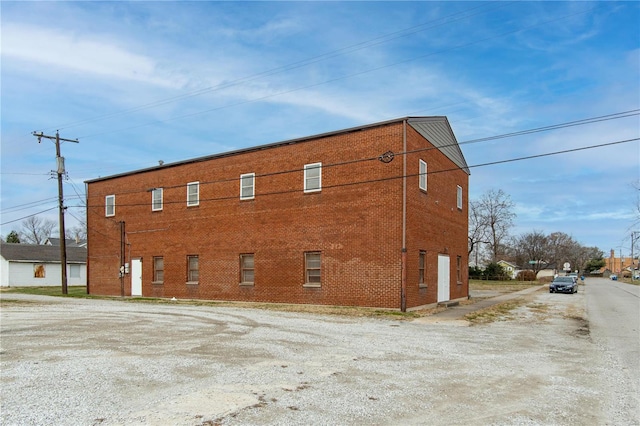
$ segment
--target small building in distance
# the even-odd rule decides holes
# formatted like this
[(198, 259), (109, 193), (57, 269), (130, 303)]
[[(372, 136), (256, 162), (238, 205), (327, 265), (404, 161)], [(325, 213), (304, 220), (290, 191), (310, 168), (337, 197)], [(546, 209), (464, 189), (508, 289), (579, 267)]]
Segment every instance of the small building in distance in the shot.
[(87, 181), (88, 287), (89, 294), (374, 307), (404, 310), (468, 298), (467, 209), (469, 169), (446, 117), (409, 117), (157, 166)]
[[(61, 275), (60, 247), (51, 245), (21, 244), (0, 242), (0, 286), (4, 287), (53, 286), (62, 286)], [(66, 252), (67, 256), (67, 286), (86, 286), (87, 270), (86, 266), (87, 252), (86, 247), (68, 247)]]

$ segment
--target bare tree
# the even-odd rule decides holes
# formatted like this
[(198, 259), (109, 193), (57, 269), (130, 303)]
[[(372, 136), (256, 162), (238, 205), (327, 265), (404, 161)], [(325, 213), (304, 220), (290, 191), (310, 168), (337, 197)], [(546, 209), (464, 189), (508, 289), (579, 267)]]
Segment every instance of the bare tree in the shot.
[(57, 227), (57, 223), (53, 220), (40, 218), (37, 216), (32, 216), (21, 222), (22, 225), (22, 229), (20, 233), (20, 240), (27, 243), (34, 244), (44, 244), (47, 238), (51, 237), (53, 230)]
[(561, 232), (553, 232), (548, 236), (549, 242), (548, 253), (547, 257), (549, 264), (555, 268), (557, 272), (562, 269), (564, 263), (569, 262), (573, 268), (574, 265), (571, 261), (572, 251), (577, 243), (573, 239), (572, 237), (565, 233)]
[(545, 260), (548, 253), (549, 239), (542, 231), (535, 231), (523, 234), (516, 238), (514, 241), (513, 247), (516, 254), (517, 262), (522, 265), (529, 264), (529, 268), (537, 275), (538, 272), (546, 267), (547, 261)]
[(473, 252), (475, 259), (475, 266), (478, 266), (479, 262), (479, 256), (482, 248), (481, 244), (487, 244), (487, 227), (485, 226), (484, 219), (480, 214), (480, 209), (477, 201), (471, 201), (469, 204), (469, 220), (468, 243), (468, 252), (470, 259)]
[(80, 216), (72, 215), (78, 222), (78, 224), (70, 229), (66, 229), (66, 238), (76, 240), (87, 240), (87, 230), (86, 217), (86, 213), (81, 214)]
[(477, 210), (478, 219), (484, 229), (484, 233), (490, 246), (492, 253), (492, 261), (496, 262), (501, 249), (504, 247), (509, 235), (509, 231), (513, 226), (513, 219), (517, 216), (513, 211), (514, 205), (509, 196), (501, 190), (494, 190), (493, 189), (484, 193), (479, 200), (474, 203)]

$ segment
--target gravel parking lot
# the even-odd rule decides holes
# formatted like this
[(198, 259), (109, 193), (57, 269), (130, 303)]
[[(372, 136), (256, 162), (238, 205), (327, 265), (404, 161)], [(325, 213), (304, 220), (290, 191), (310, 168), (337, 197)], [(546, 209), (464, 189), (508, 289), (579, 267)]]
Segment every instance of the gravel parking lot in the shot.
[(177, 304), (154, 304), (2, 294), (1, 333), (1, 424), (6, 425), (467, 425), (573, 425), (638, 424), (615, 385), (620, 378), (615, 366), (591, 341), (585, 314), (584, 292), (572, 295), (537, 292), (518, 308), (492, 323), (470, 326), (463, 322), (433, 321), (428, 317), (409, 321)]

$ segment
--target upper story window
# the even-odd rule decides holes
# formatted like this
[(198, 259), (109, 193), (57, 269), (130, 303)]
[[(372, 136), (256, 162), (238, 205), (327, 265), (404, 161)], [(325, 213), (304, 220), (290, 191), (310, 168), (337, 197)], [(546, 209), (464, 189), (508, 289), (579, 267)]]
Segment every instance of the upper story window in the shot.
[(458, 185), (457, 188), (457, 208), (461, 210), (462, 210), (463, 206), (463, 194), (462, 187)]
[(314, 163), (312, 164), (308, 164), (304, 166), (304, 192), (312, 192), (321, 191), (321, 181), (322, 163)]
[(163, 189), (161, 188), (154, 188), (152, 191), (152, 211), (159, 211), (163, 209)]
[(242, 174), (240, 177), (240, 199), (243, 200), (249, 199), (253, 199), (255, 195), (255, 173), (249, 173), (247, 174)]
[(427, 163), (424, 161), (420, 159), (419, 162), (419, 188), (424, 191), (427, 191)]
[(195, 206), (199, 205), (199, 182), (191, 182), (187, 184), (187, 206)]
[(105, 216), (109, 217), (111, 216), (115, 216), (115, 195), (107, 195), (105, 198)]

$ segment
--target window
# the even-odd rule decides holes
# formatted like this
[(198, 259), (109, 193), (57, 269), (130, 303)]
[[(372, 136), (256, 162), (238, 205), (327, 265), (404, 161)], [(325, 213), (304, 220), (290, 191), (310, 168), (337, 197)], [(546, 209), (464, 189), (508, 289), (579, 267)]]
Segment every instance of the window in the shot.
[(35, 264), (34, 267), (34, 278), (45, 278), (45, 265), (43, 264)]
[(425, 251), (420, 251), (419, 254), (419, 265), (418, 269), (419, 273), (419, 278), (418, 282), (420, 287), (426, 287), (425, 278), (426, 253)]
[(163, 257), (153, 257), (153, 269), (154, 267), (153, 276), (153, 281), (157, 283), (162, 283), (164, 280), (164, 272)]
[(463, 206), (463, 200), (462, 187), (458, 185), (457, 188), (457, 208), (461, 210)]
[(304, 192), (312, 192), (321, 191), (321, 171), (322, 167), (321, 163), (314, 163), (312, 164), (308, 164), (304, 166)]
[(462, 260), (461, 256), (457, 256), (456, 261), (456, 273), (457, 283), (462, 283), (462, 268), (461, 270), (462, 264)]
[(306, 252), (305, 255), (305, 284), (312, 286), (320, 286), (321, 282), (321, 252)]
[(152, 211), (159, 211), (163, 209), (163, 189), (161, 188), (154, 188), (152, 191)]
[(240, 283), (243, 284), (254, 284), (255, 275), (254, 266), (254, 254), (244, 254), (240, 256), (240, 272), (241, 270)]
[(81, 269), (80, 265), (75, 264), (71, 264), (70, 266), (69, 264), (69, 274), (70, 278), (80, 278)]
[(419, 160), (419, 188), (424, 191), (427, 191), (427, 164), (424, 160)]
[(105, 197), (105, 216), (109, 217), (114, 216), (115, 216), (115, 195), (109, 195)]
[(187, 258), (187, 282), (198, 282), (199, 278), (199, 259), (197, 255), (188, 255)]
[(199, 205), (199, 182), (192, 182), (187, 184), (187, 206), (195, 206)]
[(255, 173), (249, 173), (247, 174), (242, 174), (240, 177), (240, 200), (250, 199), (254, 199), (255, 189)]

